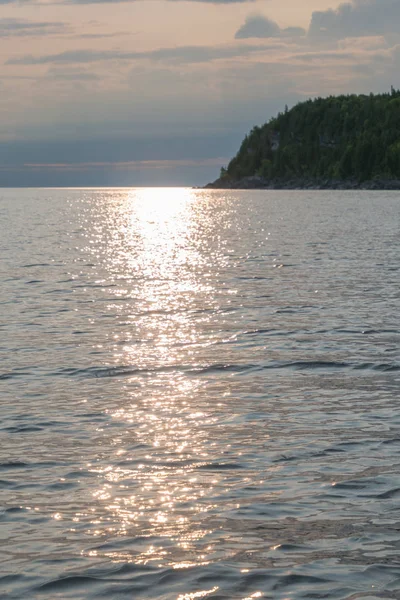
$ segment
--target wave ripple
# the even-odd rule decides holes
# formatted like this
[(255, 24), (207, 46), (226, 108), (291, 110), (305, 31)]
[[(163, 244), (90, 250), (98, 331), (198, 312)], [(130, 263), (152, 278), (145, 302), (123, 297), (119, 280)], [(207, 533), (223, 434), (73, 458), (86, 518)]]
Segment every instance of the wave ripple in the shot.
[(400, 599), (400, 411), (400, 301), (397, 272), (400, 259), (398, 194), (359, 192), (238, 192), (121, 189), (117, 190), (6, 190), (0, 191), (2, 263), (0, 273), (1, 338), (0, 507), (0, 597), (5, 599), (64, 600), (223, 600)]

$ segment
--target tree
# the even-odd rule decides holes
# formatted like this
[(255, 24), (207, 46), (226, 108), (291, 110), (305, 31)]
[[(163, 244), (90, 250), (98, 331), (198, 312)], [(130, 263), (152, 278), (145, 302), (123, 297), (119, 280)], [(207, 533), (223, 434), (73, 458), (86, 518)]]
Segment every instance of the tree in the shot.
[(385, 175), (400, 179), (400, 92), (392, 87), (390, 94), (348, 95), (310, 100), (298, 104), (289, 110), (286, 105), (283, 112), (260, 127), (254, 127), (244, 139), (236, 156), (232, 159), (223, 175), (236, 179), (257, 174), (270, 179), (307, 177), (312, 178), (329, 178), (356, 179), (360, 181), (374, 177)]

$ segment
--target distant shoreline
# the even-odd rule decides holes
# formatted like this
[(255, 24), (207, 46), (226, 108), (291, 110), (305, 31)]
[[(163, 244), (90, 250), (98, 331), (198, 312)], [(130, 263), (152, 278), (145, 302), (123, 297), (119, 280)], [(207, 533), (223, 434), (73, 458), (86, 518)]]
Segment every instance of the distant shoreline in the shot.
[(220, 178), (204, 186), (204, 189), (220, 189), (243, 190), (375, 190), (380, 191), (400, 190), (400, 180), (383, 180), (379, 179), (360, 182), (352, 180), (329, 180), (325, 179), (321, 180), (301, 179), (275, 180), (269, 180), (256, 176), (252, 176), (236, 180), (230, 179), (226, 177)]

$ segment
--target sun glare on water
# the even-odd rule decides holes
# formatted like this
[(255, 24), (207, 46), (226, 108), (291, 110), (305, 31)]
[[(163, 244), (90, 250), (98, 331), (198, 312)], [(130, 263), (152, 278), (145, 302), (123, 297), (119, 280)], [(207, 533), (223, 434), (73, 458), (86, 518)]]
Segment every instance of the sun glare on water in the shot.
[(201, 408), (205, 382), (195, 374), (207, 365), (203, 352), (210, 344), (222, 342), (224, 334), (215, 325), (215, 312), (218, 308), (218, 281), (210, 275), (210, 255), (214, 263), (213, 273), (218, 275), (218, 264), (224, 260), (214, 220), (224, 217), (208, 210), (209, 197), (204, 191), (165, 188), (133, 190), (110, 199), (107, 206), (106, 221), (98, 235), (106, 236), (104, 263), (105, 278), (114, 280), (113, 299), (108, 305), (108, 313), (114, 321), (114, 339), (108, 342), (112, 351), (108, 368), (125, 376), (113, 379), (112, 385), (119, 388), (115, 397), (120, 399), (112, 410), (107, 411), (115, 437), (115, 455), (103, 466), (89, 468), (98, 477), (99, 485), (94, 495), (94, 538), (127, 537), (132, 540), (132, 550), (121, 552), (112, 546), (89, 548), (115, 561), (127, 561), (143, 565), (167, 565), (178, 570), (209, 564), (215, 550), (209, 538), (213, 531), (204, 525), (207, 515), (216, 507), (207, 498), (223, 476), (212, 472), (198, 476), (198, 466), (207, 463), (214, 444), (208, 433), (216, 417)]

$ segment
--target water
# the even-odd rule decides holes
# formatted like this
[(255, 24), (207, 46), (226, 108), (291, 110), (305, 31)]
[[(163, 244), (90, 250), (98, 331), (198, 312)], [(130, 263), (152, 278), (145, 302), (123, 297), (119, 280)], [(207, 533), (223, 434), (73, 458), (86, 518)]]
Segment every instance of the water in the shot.
[(1, 190), (0, 195), (0, 380), (1, 402), (0, 443), (0, 598), (15, 599), (113, 599), (191, 600), (400, 598), (400, 291), (400, 197), (398, 193), (340, 192), (240, 192), (120, 189), (116, 190)]

